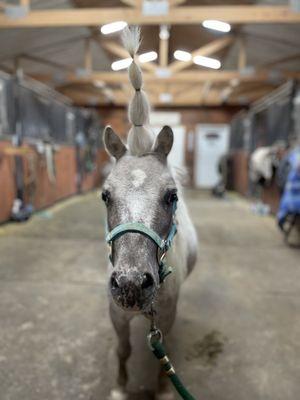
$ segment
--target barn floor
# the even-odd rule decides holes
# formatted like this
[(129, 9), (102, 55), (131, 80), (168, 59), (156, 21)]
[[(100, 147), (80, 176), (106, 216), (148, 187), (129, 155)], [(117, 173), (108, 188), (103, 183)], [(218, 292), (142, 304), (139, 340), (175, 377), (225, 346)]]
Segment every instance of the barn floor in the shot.
[[(189, 192), (189, 203), (200, 236), (200, 258), (196, 269), (183, 288), (175, 329), (169, 341), (175, 350), (174, 362), (184, 381), (199, 400), (294, 400), (299, 399), (300, 385), (300, 274), (299, 251), (286, 248), (272, 218), (253, 215), (247, 202), (233, 195), (224, 201), (212, 199), (207, 195)], [(0, 228), (0, 400), (106, 400), (115, 382), (116, 364), (114, 353), (115, 338), (108, 318), (106, 292), (106, 247), (103, 241), (103, 209), (94, 192), (59, 204), (46, 212), (39, 213), (28, 223), (21, 225), (7, 225)], [(133, 357), (130, 361), (131, 380), (129, 386), (133, 393), (141, 383), (146, 390), (153, 374), (154, 359), (139, 365)], [(144, 346), (144, 332), (140, 336), (140, 345)], [(131, 398), (142, 400), (140, 395)]]

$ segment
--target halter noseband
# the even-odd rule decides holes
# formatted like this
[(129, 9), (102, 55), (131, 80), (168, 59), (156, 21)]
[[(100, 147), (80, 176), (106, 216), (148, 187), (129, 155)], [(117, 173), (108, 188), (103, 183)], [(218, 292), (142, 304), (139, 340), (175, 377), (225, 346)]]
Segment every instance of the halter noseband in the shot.
[(109, 257), (111, 263), (113, 263), (112, 252), (112, 245), (114, 241), (122, 235), (128, 232), (136, 232), (141, 234), (151, 239), (157, 246), (157, 259), (159, 267), (159, 279), (161, 284), (166, 277), (172, 272), (172, 267), (168, 266), (164, 261), (165, 256), (172, 244), (173, 239), (177, 232), (177, 226), (175, 220), (175, 214), (177, 207), (177, 201), (174, 201), (172, 211), (172, 224), (166, 239), (161, 238), (154, 230), (139, 222), (131, 222), (125, 223), (118, 225), (106, 234), (105, 240), (109, 244), (110, 248), (110, 252)]

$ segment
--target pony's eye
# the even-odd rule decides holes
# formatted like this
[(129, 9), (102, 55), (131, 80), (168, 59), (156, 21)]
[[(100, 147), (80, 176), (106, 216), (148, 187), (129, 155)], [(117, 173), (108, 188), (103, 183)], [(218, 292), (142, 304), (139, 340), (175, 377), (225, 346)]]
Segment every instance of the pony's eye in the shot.
[(167, 191), (167, 193), (165, 195), (164, 199), (167, 204), (170, 205), (177, 201), (178, 200), (177, 191), (175, 190), (169, 190), (171, 191)]
[(110, 198), (110, 192), (106, 190), (104, 192), (103, 190), (101, 197), (103, 201), (104, 201), (106, 205), (108, 205)]

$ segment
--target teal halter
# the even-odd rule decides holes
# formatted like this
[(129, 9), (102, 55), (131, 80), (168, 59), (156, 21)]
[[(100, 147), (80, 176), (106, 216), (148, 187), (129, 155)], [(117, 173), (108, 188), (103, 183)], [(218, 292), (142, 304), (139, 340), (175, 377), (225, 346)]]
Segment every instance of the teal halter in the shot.
[(177, 232), (177, 226), (175, 220), (175, 215), (177, 207), (177, 201), (174, 201), (173, 205), (172, 216), (172, 224), (166, 239), (161, 238), (156, 232), (142, 223), (138, 222), (131, 222), (125, 223), (118, 225), (109, 232), (107, 234), (105, 238), (110, 247), (110, 251), (109, 258), (112, 264), (112, 245), (115, 240), (124, 234), (128, 232), (135, 232), (140, 233), (149, 238), (157, 245), (158, 251), (157, 257), (159, 268), (159, 279), (161, 284), (166, 277), (172, 272), (172, 267), (168, 266), (164, 261), (165, 256), (172, 244), (173, 239)]

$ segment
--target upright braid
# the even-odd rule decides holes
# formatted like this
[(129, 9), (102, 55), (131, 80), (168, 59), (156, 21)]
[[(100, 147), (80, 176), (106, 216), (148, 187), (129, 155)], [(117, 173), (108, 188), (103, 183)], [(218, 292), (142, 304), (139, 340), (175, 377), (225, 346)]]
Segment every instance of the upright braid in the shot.
[(143, 81), (142, 76), (142, 72), (139, 66), (135, 61), (136, 55), (140, 45), (140, 29), (136, 26), (131, 28), (125, 28), (122, 34), (122, 39), (124, 46), (132, 58), (132, 62), (128, 68), (130, 82), (135, 90), (134, 95), (129, 104), (128, 111), (128, 118), (132, 125), (128, 137), (128, 144), (130, 153), (133, 155), (139, 156), (151, 150), (154, 139), (153, 135), (149, 130), (145, 128), (145, 125), (149, 123), (150, 106), (146, 95), (142, 88)]

